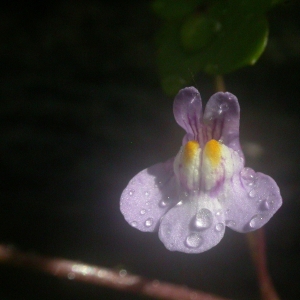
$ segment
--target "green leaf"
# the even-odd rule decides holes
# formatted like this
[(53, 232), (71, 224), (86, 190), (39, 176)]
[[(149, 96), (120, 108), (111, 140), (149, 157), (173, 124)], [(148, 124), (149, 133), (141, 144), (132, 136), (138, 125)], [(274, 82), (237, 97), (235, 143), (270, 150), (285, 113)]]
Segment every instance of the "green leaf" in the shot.
[(172, 20), (181, 19), (185, 16), (189, 14), (203, 1), (199, 0), (154, 0), (151, 5), (153, 10), (156, 14), (157, 15), (163, 19), (168, 20)]
[(271, 8), (273, 6), (279, 3), (285, 1), (283, 0), (231, 0), (230, 2), (230, 6), (237, 11), (246, 13), (257, 13), (259, 14), (264, 12)]
[(153, 5), (155, 12), (166, 20), (163, 28), (157, 37), (158, 51), (158, 66), (162, 84), (164, 91), (170, 95), (176, 94), (180, 88), (191, 83), (194, 77), (200, 70), (212, 75), (219, 75), (232, 72), (242, 67), (255, 64), (265, 49), (268, 38), (268, 23), (264, 13), (274, 5), (284, 0), (185, 0), (154, 0)]
[(253, 15), (246, 18), (242, 18), (237, 16), (224, 20), (223, 29), (221, 29), (219, 34), (211, 45), (203, 51), (202, 60), (203, 62), (202, 69), (210, 74), (225, 74), (247, 65), (254, 65), (266, 47), (268, 36), (268, 23), (266, 19), (263, 15)]
[(215, 20), (202, 15), (197, 14), (189, 17), (183, 25), (180, 31), (180, 36), (183, 47), (185, 51), (190, 52), (194, 52), (199, 50), (210, 43), (219, 29), (220, 23)]
[(179, 34), (180, 24), (176, 23), (169, 24), (168, 22), (162, 29), (157, 37), (158, 51), (157, 57), (159, 73), (160, 75), (163, 89), (168, 95), (172, 96), (177, 93), (179, 89), (191, 82), (194, 74), (200, 71), (199, 65), (200, 59), (199, 55), (189, 55), (183, 51), (180, 41)]

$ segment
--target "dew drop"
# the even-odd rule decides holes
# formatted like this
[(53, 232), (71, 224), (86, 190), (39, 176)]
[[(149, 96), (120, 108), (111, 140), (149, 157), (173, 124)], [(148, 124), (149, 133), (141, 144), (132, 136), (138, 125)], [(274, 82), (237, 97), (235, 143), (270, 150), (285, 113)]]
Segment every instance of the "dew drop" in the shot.
[(254, 189), (250, 191), (249, 194), (250, 197), (253, 198), (256, 196), (256, 189), (255, 191)]
[(161, 207), (166, 207), (168, 204), (166, 201), (162, 200), (161, 200), (159, 204)]
[(140, 212), (141, 215), (144, 215), (146, 212), (145, 208), (144, 210), (143, 208)]
[(216, 216), (221, 216), (222, 212), (220, 209), (218, 212), (217, 210), (216, 214), (215, 212)]
[(134, 190), (130, 190), (129, 193), (130, 197), (131, 196), (134, 194)]
[(186, 239), (186, 245), (191, 248), (196, 248), (200, 246), (203, 241), (203, 239), (200, 235), (196, 233), (193, 233), (189, 235)]
[(222, 223), (218, 223), (217, 225), (216, 223), (215, 230), (219, 232), (223, 230), (224, 228), (224, 224)]
[(153, 218), (148, 218), (145, 222), (145, 226), (148, 227), (150, 227), (153, 223)]
[(264, 222), (264, 220), (263, 216), (258, 214), (258, 215), (253, 216), (253, 217), (249, 223), (249, 225), (250, 227), (256, 229), (254, 228), (258, 228), (262, 226)]
[(67, 276), (69, 280), (71, 280), (75, 279), (75, 274), (73, 272), (69, 272)]
[(145, 193), (145, 196), (149, 196), (150, 194), (147, 190)]
[(181, 201), (180, 201), (175, 205), (177, 206), (181, 206), (183, 203), (182, 199)]
[(218, 107), (224, 111), (227, 111), (228, 109), (228, 104), (227, 103), (223, 103)]
[(249, 168), (244, 168), (243, 170), (242, 168), (241, 174), (240, 172), (242, 178), (246, 181), (249, 186), (253, 185), (254, 182), (256, 178), (255, 173), (255, 171), (253, 169)]
[(148, 206), (149, 204), (149, 202), (144, 203)]
[(263, 200), (261, 203), (260, 208), (263, 210), (268, 210), (272, 207), (270, 207), (270, 204), (267, 200)]
[(137, 225), (137, 223), (138, 222), (135, 221), (131, 222), (131, 226), (134, 227), (138, 226)]
[(127, 270), (123, 269), (122, 268), (119, 272), (119, 276), (121, 277), (125, 277), (127, 274)]
[(213, 216), (211, 211), (205, 208), (203, 208), (197, 213), (194, 220), (194, 224), (196, 228), (201, 229), (205, 229), (209, 228), (212, 224), (213, 220)]
[(227, 222), (226, 220), (226, 225), (229, 227), (234, 227), (236, 224), (236, 222), (232, 220), (228, 220)]

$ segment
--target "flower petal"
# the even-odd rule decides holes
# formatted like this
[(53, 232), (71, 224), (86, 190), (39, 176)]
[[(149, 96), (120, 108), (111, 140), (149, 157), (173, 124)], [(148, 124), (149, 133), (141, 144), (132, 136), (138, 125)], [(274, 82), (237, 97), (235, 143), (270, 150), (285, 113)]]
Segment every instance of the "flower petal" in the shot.
[(202, 119), (202, 104), (200, 95), (197, 89), (193, 87), (186, 87), (188, 88), (181, 89), (177, 95), (174, 100), (173, 108), (174, 116), (177, 122), (182, 128), (186, 130), (187, 134), (185, 141), (193, 139), (194, 140), (199, 140), (198, 137), (200, 130)]
[(208, 102), (205, 109), (204, 116), (204, 124), (206, 125), (207, 129), (208, 140), (213, 139), (217, 140), (221, 140), (227, 146), (238, 152), (241, 157), (243, 157), (239, 141), (239, 129), (240, 109), (237, 98), (233, 94), (226, 92), (227, 93), (218, 92), (211, 97)]
[(176, 182), (173, 169), (173, 164), (174, 160), (173, 158), (163, 163), (159, 163), (147, 169), (145, 169), (136, 175), (129, 183), (121, 195), (120, 209), (128, 223), (132, 226), (142, 231), (154, 231), (158, 229), (160, 219), (168, 210), (179, 201), (175, 195), (176, 191)]
[(201, 197), (196, 195), (197, 199), (185, 199), (168, 211), (161, 221), (161, 224), (159, 230), (159, 238), (164, 244), (166, 248), (172, 251), (179, 251), (187, 253), (201, 253), (215, 246), (222, 239), (225, 229), (224, 216), (221, 212), (221, 207), (217, 200), (218, 199), (209, 198), (204, 193)]
[(232, 229), (239, 232), (246, 232), (255, 230), (261, 227), (269, 221), (269, 220), (280, 207), (282, 203), (282, 200), (278, 186), (272, 178), (262, 173), (255, 173), (251, 168), (244, 168), (239, 175), (235, 176), (232, 181), (232, 190), (231, 195), (227, 195), (229, 201), (224, 205), (225, 213), (226, 225)]

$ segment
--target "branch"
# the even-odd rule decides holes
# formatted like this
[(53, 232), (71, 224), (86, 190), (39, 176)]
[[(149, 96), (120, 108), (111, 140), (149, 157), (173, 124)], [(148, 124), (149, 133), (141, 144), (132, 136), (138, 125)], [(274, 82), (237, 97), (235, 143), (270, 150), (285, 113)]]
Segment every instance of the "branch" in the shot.
[(0, 244), (0, 263), (36, 270), (58, 277), (71, 280), (84, 282), (90, 284), (97, 285), (127, 292), (134, 293), (159, 299), (172, 300), (178, 299), (183, 300), (225, 300), (227, 299), (216, 296), (195, 290), (186, 287), (144, 278), (136, 275), (128, 274), (126, 270), (115, 271), (97, 266), (93, 266), (78, 262), (59, 258), (53, 258), (22, 252), (8, 246)]

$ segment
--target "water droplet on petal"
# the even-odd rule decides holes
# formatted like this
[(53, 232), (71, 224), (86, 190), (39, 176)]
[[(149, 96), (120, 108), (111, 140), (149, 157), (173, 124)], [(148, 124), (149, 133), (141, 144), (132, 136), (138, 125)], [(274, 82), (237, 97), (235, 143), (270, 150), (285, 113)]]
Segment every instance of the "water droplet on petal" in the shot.
[(205, 229), (209, 228), (212, 224), (213, 220), (213, 216), (211, 211), (207, 209), (203, 208), (197, 213), (195, 218), (194, 220), (194, 224), (196, 228), (201, 229)]
[(225, 227), (223, 223), (218, 223), (217, 225), (216, 223), (215, 230), (219, 232), (224, 230), (224, 226)]
[(146, 212), (145, 208), (144, 210), (143, 208), (140, 212), (141, 215), (144, 215)]
[(168, 203), (166, 201), (162, 200), (161, 200), (159, 204), (161, 207), (166, 207)]
[(249, 194), (250, 197), (253, 198), (256, 196), (256, 189), (255, 191), (254, 189), (250, 191)]
[(134, 227), (138, 226), (137, 225), (137, 223), (138, 222), (135, 221), (131, 222), (131, 226)]
[(147, 190), (145, 193), (145, 196), (149, 196), (150, 194)]
[(171, 199), (170, 196), (167, 196), (165, 199), (161, 200), (159, 204), (161, 207), (165, 207), (169, 205), (171, 203)]
[(227, 222), (226, 220), (226, 226), (230, 227), (234, 227), (236, 224), (236, 222), (232, 220), (228, 220)]
[(203, 240), (203, 239), (200, 235), (196, 233), (193, 233), (189, 235), (186, 239), (186, 245), (191, 248), (196, 248), (200, 246), (202, 244)]
[(222, 111), (227, 111), (228, 109), (228, 104), (227, 103), (223, 103), (220, 105), (220, 109), (224, 110)]
[(220, 103), (218, 110), (218, 114), (222, 114), (224, 112), (228, 110), (228, 104), (226, 103), (222, 103), (221, 105)]
[(221, 216), (222, 212), (220, 209), (218, 212), (217, 210), (216, 214), (215, 212), (216, 216)]
[(177, 206), (181, 206), (183, 203), (182, 199), (181, 201), (180, 201), (175, 205)]
[(145, 222), (145, 226), (148, 227), (150, 227), (153, 223), (153, 218), (148, 218)]
[(148, 206), (149, 204), (149, 202), (144, 203)]
[(264, 221), (264, 217), (261, 215), (258, 214), (254, 216), (253, 217), (249, 223), (249, 225), (250, 227), (255, 229), (261, 227), (263, 225)]
[(249, 186), (253, 185), (254, 182), (256, 178), (255, 171), (253, 169), (249, 168), (244, 168), (243, 170), (242, 168), (241, 174), (240, 172), (242, 178), (246, 181)]
[(263, 200), (261, 203), (260, 208), (263, 210), (269, 210), (271, 207), (270, 203), (266, 200)]
[(134, 190), (130, 190), (129, 193), (130, 197), (131, 196), (134, 194)]

